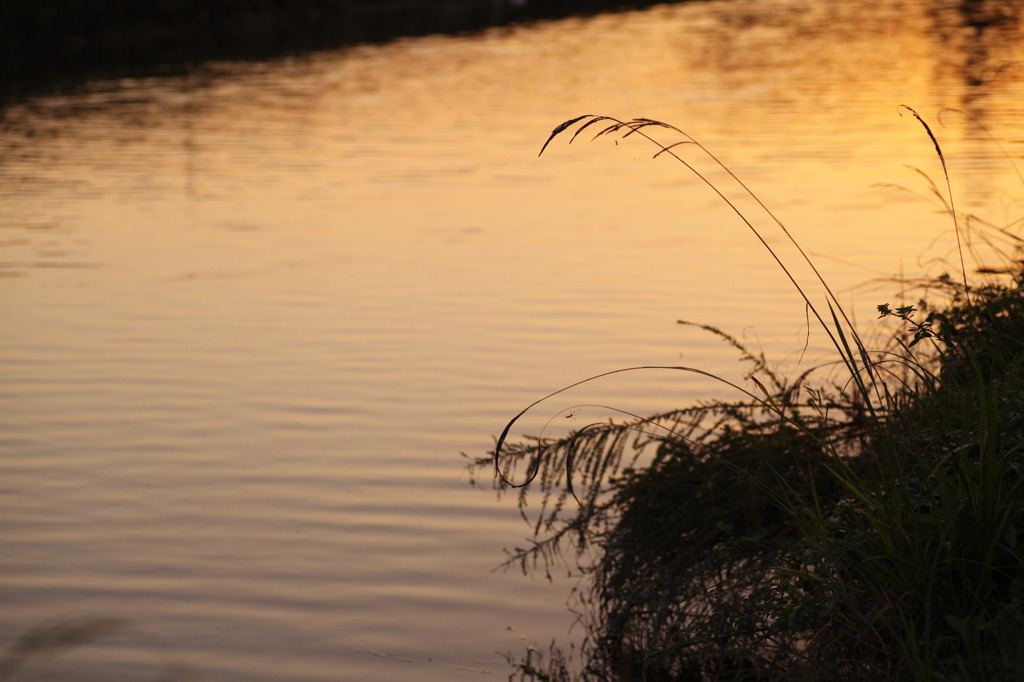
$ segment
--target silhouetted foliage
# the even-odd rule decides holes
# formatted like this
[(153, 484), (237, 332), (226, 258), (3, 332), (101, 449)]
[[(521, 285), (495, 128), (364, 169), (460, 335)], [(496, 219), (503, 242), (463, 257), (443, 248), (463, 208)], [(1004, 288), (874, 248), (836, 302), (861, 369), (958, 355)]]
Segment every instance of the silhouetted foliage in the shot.
[[(725, 382), (739, 397), (645, 418), (591, 424), (563, 438), (507, 443), (510, 425), (564, 388), (535, 402), (510, 420), (490, 456), (475, 465), (495, 467), (498, 488), (519, 487), (521, 506), (540, 498), (532, 543), (511, 552), (507, 563), (531, 570), (565, 561), (582, 579), (576, 594), (588, 635), (573, 657), (554, 646), (548, 659), (535, 649), (511, 663), (521, 680), (1016, 680), (1024, 666), (1024, 273), (1020, 254), (1024, 241), (1008, 226), (989, 226), (1009, 248), (993, 247), (1001, 267), (985, 266), (977, 283), (968, 281), (965, 254), (978, 255), (948, 197), (943, 202), (953, 219), (959, 250), (958, 276), (926, 283), (941, 305), (878, 305), (877, 312), (906, 326), (880, 348), (869, 348), (802, 248), (824, 295), (820, 303), (793, 276), (759, 226), (689, 161), (676, 154), (680, 144), (693, 147), (718, 164), (751, 196), (749, 189), (699, 143), (675, 127), (647, 119), (624, 120), (582, 115), (556, 127), (541, 151), (561, 135), (644, 139), (661, 155), (673, 156), (732, 208), (786, 273), (833, 344), (838, 360), (805, 370), (792, 382), (772, 371), (766, 361), (721, 330), (703, 327), (741, 351), (756, 392)], [(923, 125), (948, 176), (940, 143), (927, 123), (912, 109), (903, 106)], [(664, 145), (651, 131), (674, 132), (684, 140)], [(780, 221), (758, 200), (769, 219), (796, 243)], [(714, 375), (692, 368), (671, 369)]]

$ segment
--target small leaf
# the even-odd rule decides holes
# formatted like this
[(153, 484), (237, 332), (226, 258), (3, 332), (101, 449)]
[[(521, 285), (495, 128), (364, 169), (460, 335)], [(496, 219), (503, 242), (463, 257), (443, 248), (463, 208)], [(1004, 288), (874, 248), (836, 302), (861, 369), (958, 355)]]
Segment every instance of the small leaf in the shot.
[(945, 619), (948, 625), (956, 632), (962, 635), (965, 633), (966, 625), (966, 621), (951, 614), (948, 614)]
[(751, 375), (750, 379), (755, 383), (760, 390), (765, 396), (766, 400), (772, 407), (777, 412), (781, 412), (781, 411), (775, 401), (769, 393), (765, 387), (755, 376)]
[(582, 115), (566, 121), (556, 126), (542, 147), (537, 156), (541, 156), (551, 141), (557, 136), (571, 126), (579, 121), (594, 115)]

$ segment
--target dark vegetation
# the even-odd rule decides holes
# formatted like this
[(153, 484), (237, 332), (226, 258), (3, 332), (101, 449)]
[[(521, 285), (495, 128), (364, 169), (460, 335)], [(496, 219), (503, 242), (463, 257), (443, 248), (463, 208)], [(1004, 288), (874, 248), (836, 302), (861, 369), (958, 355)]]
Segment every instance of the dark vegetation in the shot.
[[(532, 542), (511, 552), (506, 563), (534, 572), (561, 566), (580, 578), (574, 601), (587, 632), (580, 648), (511, 656), (514, 680), (1019, 680), (1024, 669), (1024, 310), (1021, 223), (997, 226), (957, 212), (946, 187), (931, 186), (949, 214), (960, 252), (950, 274), (916, 284), (924, 300), (911, 305), (878, 305), (885, 332), (870, 346), (816, 270), (812, 286), (789, 278), (832, 347), (833, 358), (787, 378), (723, 331), (704, 327), (736, 347), (750, 367), (751, 390), (731, 384), (736, 400), (705, 403), (655, 416), (593, 423), (565, 437), (507, 442), (512, 425), (530, 410), (566, 389), (547, 395), (510, 420), (490, 456), (476, 461), (477, 470), (493, 467), (499, 489), (519, 488), (521, 508), (538, 505)], [(711, 183), (691, 159), (700, 156), (725, 170), (737, 191), (751, 197), (750, 191), (694, 139), (663, 122), (584, 116), (557, 126), (550, 139), (581, 134), (651, 145), (654, 156), (671, 155), (719, 195), (787, 273), (792, 272), (752, 217), (741, 213), (727, 191)], [(911, 109), (902, 107), (924, 127), (945, 173), (945, 157), (930, 127)], [(758, 201), (765, 214), (810, 264), (784, 226)], [(968, 277), (965, 262), (986, 262)], [(680, 136), (672, 145), (657, 141), (661, 134)], [(699, 372), (696, 368), (670, 367), (664, 371)]]
[(3, 0), (0, 4), (0, 98), (54, 84), (62, 85), (96, 75), (134, 75), (181, 69), (191, 63), (212, 59), (258, 59), (355, 43), (384, 41), (395, 37), (467, 31), (515, 22), (655, 4), (650, 0), (152, 0)]

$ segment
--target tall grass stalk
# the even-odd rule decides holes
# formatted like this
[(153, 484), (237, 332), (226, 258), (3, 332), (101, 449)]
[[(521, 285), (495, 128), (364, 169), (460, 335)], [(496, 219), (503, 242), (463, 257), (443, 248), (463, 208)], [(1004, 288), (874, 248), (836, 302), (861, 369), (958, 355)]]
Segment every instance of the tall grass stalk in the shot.
[[(698, 325), (735, 347), (750, 366), (756, 392), (693, 367), (631, 367), (589, 377), (538, 399), (507, 422), (490, 457), (478, 459), (476, 466), (493, 466), (498, 488), (519, 488), (524, 509), (529, 484), (541, 502), (529, 545), (510, 551), (507, 564), (547, 571), (560, 560), (585, 580), (576, 592), (588, 630), (575, 665), (560, 650), (510, 660), (522, 680), (936, 680), (1016, 680), (1024, 666), (1024, 308), (1021, 221), (999, 226), (956, 212), (944, 151), (929, 124), (910, 107), (900, 106), (923, 126), (940, 160), (947, 193), (931, 187), (952, 218), (959, 257), (959, 282), (946, 275), (924, 284), (943, 304), (878, 305), (879, 316), (902, 326), (894, 336), (870, 348), (815, 265), (786, 227), (728, 167), (696, 140), (674, 126), (645, 118), (624, 121), (604, 116), (578, 116), (555, 127), (540, 153), (561, 135), (640, 139), (678, 162), (722, 199), (777, 263), (835, 349), (835, 362), (810, 367), (791, 381), (771, 370), (765, 358), (717, 328)], [(617, 373), (667, 369), (710, 377), (735, 391), (735, 400), (704, 403), (648, 417), (621, 413), (623, 421), (588, 424), (565, 437), (509, 442), (511, 427), (530, 410), (567, 390)], [(700, 150), (780, 228), (809, 268), (824, 298), (819, 304), (740, 205), (679, 153), (683, 145)], [(969, 282), (964, 252), (973, 252), (975, 234), (1003, 259), (978, 271), (989, 278)], [(655, 138), (657, 130), (683, 136), (682, 141), (666, 145)], [(640, 453), (652, 454), (641, 467)]]

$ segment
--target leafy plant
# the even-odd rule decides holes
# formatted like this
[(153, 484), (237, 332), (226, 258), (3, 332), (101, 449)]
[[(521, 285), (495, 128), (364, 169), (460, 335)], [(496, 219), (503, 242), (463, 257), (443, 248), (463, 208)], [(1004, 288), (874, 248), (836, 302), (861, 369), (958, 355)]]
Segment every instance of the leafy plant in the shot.
[[(556, 126), (540, 151), (561, 135), (643, 139), (660, 155), (674, 158), (722, 199), (782, 269), (836, 352), (836, 361), (805, 370), (793, 381), (779, 375), (735, 338), (713, 327), (702, 327), (736, 348), (749, 366), (753, 391), (692, 367), (632, 367), (591, 377), (541, 398), (511, 419), (479, 467), (493, 466), (498, 488), (519, 488), (522, 506), (530, 484), (541, 501), (531, 544), (511, 551), (506, 563), (534, 571), (563, 561), (585, 579), (576, 592), (588, 627), (576, 670), (556, 647), (547, 659), (533, 649), (514, 668), (523, 680), (614, 679), (683, 680), (1012, 679), (1024, 663), (1024, 360), (1024, 272), (1018, 254), (1022, 241), (1009, 226), (991, 226), (1013, 248), (999, 269), (1013, 278), (969, 285), (963, 253), (973, 246), (961, 232), (941, 146), (930, 127), (913, 109), (904, 106), (924, 127), (941, 162), (960, 255), (960, 282), (946, 276), (928, 284), (949, 302), (942, 307), (879, 304), (879, 316), (904, 322), (906, 336), (870, 349), (817, 268), (779, 219), (709, 150), (678, 128), (655, 120), (580, 116)], [(737, 399), (701, 404), (646, 418), (624, 413), (622, 421), (589, 424), (564, 438), (508, 443), (509, 430), (527, 412), (568, 389), (612, 374), (641, 370), (683, 371), (716, 379), (735, 391)], [(814, 276), (819, 294), (813, 297), (738, 203), (679, 153), (694, 148), (716, 164), (788, 239)], [(653, 136), (660, 131), (683, 137), (666, 145)]]

